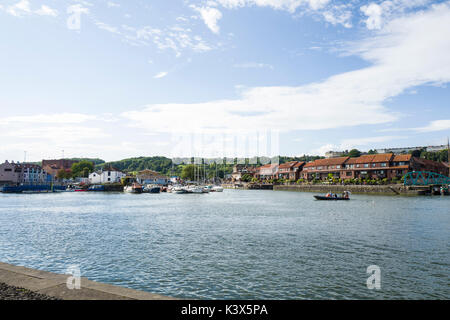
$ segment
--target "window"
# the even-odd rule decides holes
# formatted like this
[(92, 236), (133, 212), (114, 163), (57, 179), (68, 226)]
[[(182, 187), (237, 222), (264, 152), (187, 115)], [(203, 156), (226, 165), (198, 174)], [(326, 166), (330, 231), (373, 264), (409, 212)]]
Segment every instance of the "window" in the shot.
[(337, 165), (336, 168), (339, 169), (342, 167), (339, 165)]
[(7, 172), (12, 172), (12, 169), (8, 168), (5, 168), (4, 171)]
[(376, 164), (374, 163), (373, 162), (372, 167), (376, 167)]
[(352, 174), (351, 170), (350, 172), (349, 170), (347, 173), (346, 171), (346, 176), (351, 176)]
[(369, 164), (364, 164), (364, 168), (368, 168), (369, 166)]
[(360, 164), (358, 164), (357, 163), (356, 168), (359, 168), (360, 166)]
[(387, 163), (381, 163), (381, 167), (387, 167)]

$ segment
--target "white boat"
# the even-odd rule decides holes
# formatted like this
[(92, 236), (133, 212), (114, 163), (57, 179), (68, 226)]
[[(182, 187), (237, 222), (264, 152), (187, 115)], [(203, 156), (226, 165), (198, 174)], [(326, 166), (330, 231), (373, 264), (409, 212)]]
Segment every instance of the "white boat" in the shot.
[(185, 187), (180, 186), (175, 186), (171, 188), (171, 193), (178, 194), (184, 194), (189, 192), (184, 188)]
[(203, 193), (203, 188), (198, 186), (189, 186), (186, 190), (189, 192), (187, 193), (192, 193), (199, 194)]
[(140, 184), (136, 183), (131, 184), (133, 185), (125, 186), (124, 188), (124, 192), (129, 193), (141, 193), (143, 192), (143, 188)]
[(224, 188), (220, 186), (215, 186), (210, 190), (213, 192), (223, 192), (224, 190)]

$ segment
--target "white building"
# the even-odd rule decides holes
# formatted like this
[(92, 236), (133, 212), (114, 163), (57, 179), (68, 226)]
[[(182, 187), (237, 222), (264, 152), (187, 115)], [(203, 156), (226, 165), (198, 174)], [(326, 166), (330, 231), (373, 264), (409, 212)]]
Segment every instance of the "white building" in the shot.
[(89, 182), (92, 184), (101, 184), (116, 183), (120, 182), (122, 178), (126, 176), (126, 174), (116, 169), (112, 168), (104, 168), (103, 171), (98, 172), (94, 172), (89, 175)]

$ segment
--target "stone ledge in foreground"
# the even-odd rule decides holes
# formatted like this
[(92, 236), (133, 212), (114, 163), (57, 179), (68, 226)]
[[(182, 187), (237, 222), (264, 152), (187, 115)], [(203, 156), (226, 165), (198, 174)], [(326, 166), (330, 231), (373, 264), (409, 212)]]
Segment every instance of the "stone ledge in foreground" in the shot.
[(175, 300), (174, 298), (126, 288), (92, 281), (82, 277), (81, 280), (81, 288), (72, 290), (68, 289), (66, 283), (69, 275), (64, 275), (12, 265), (0, 262), (0, 282), (7, 286), (25, 289), (37, 294), (64, 300)]

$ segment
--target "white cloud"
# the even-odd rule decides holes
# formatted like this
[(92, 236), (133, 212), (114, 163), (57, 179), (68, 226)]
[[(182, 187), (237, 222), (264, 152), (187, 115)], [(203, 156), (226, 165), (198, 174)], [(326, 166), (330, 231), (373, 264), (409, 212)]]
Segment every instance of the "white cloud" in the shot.
[(150, 105), (140, 110), (124, 113), (123, 116), (131, 120), (133, 124), (147, 130), (158, 132), (195, 132), (202, 130), (209, 132), (249, 132), (255, 128), (285, 131), (294, 130), (316, 130), (363, 125), (380, 124), (396, 121), (401, 115), (387, 109), (383, 104), (387, 99), (399, 95), (409, 88), (425, 84), (444, 83), (450, 81), (450, 38), (446, 35), (450, 27), (450, 3), (433, 6), (429, 11), (415, 13), (390, 21), (375, 36), (353, 44), (351, 54), (358, 55), (367, 61), (372, 62), (371, 66), (333, 76), (321, 82), (297, 87), (259, 87), (243, 90), (240, 98), (232, 100), (221, 100), (189, 104), (166, 104)]
[(242, 68), (246, 69), (251, 68), (268, 68), (273, 70), (274, 68), (273, 66), (269, 64), (252, 62), (248, 62), (248, 63), (237, 64), (233, 65), (233, 67), (238, 68)]
[(120, 7), (120, 4), (110, 1), (107, 3), (107, 6), (110, 8)]
[(367, 28), (371, 30), (374, 29), (380, 29), (382, 25), (382, 18), (383, 8), (379, 5), (375, 3), (369, 3), (371, 4), (361, 7), (361, 11), (368, 17), (366, 21), (365, 22), (367, 26)]
[(354, 148), (364, 149), (360, 147), (365, 147), (370, 146), (367, 148), (372, 148), (374, 144), (379, 143), (383, 143), (395, 140), (408, 138), (404, 136), (374, 136), (376, 137), (353, 138), (349, 139), (345, 139), (341, 141), (337, 144), (326, 144), (319, 148), (312, 150), (310, 154), (315, 154), (323, 156), (326, 152), (331, 151), (339, 151), (350, 150)]
[(36, 13), (36, 14), (44, 16), (51, 16), (55, 17), (58, 15), (58, 11), (55, 9), (53, 9), (46, 5), (42, 5), (41, 8), (34, 12)]
[(381, 29), (388, 19), (397, 18), (400, 14), (404, 14), (408, 9), (414, 9), (419, 7), (423, 7), (433, 1), (431, 0), (388, 0), (378, 3), (372, 2), (368, 4), (361, 7), (360, 9), (367, 18), (364, 22), (369, 30)]
[(31, 7), (30, 1), (26, 0), (22, 0), (13, 5), (2, 7), (4, 6), (0, 6), (0, 9), (4, 10), (8, 14), (18, 17), (23, 17), (23, 16), (36, 14), (42, 16), (50, 16), (54, 17), (58, 16), (58, 11), (46, 5), (42, 5), (38, 10), (33, 11)]
[(419, 128), (415, 128), (416, 131), (421, 132), (433, 132), (437, 131), (450, 130), (450, 120), (435, 120), (437, 121), (433, 121), (428, 125), (424, 127)]
[(19, 124), (59, 124), (80, 123), (96, 119), (96, 116), (76, 113), (62, 113), (60, 114), (43, 114), (24, 116), (17, 116), (0, 118), (0, 125)]
[(218, 25), (218, 21), (222, 18), (222, 14), (218, 9), (209, 7), (198, 7), (192, 6), (195, 10), (199, 12), (204, 22), (210, 30), (214, 33), (219, 33), (220, 29)]
[(119, 34), (120, 34), (120, 31), (119, 33), (118, 28), (114, 27), (102, 22), (96, 22), (97, 27), (101, 29), (112, 33)]
[(218, 3), (227, 8), (235, 8), (247, 6), (253, 6), (270, 7), (277, 10), (284, 10), (288, 11), (292, 13), (296, 11), (296, 9), (302, 6), (307, 6), (313, 10), (318, 10), (323, 8), (330, 3), (330, 0), (217, 0)]
[(168, 72), (160, 72), (153, 77), (153, 78), (158, 79), (162, 78), (168, 75)]
[(19, 17), (23, 16), (24, 15), (31, 14), (30, 2), (27, 0), (22, 0), (17, 3), (13, 5), (6, 7), (6, 12), (14, 16)]

